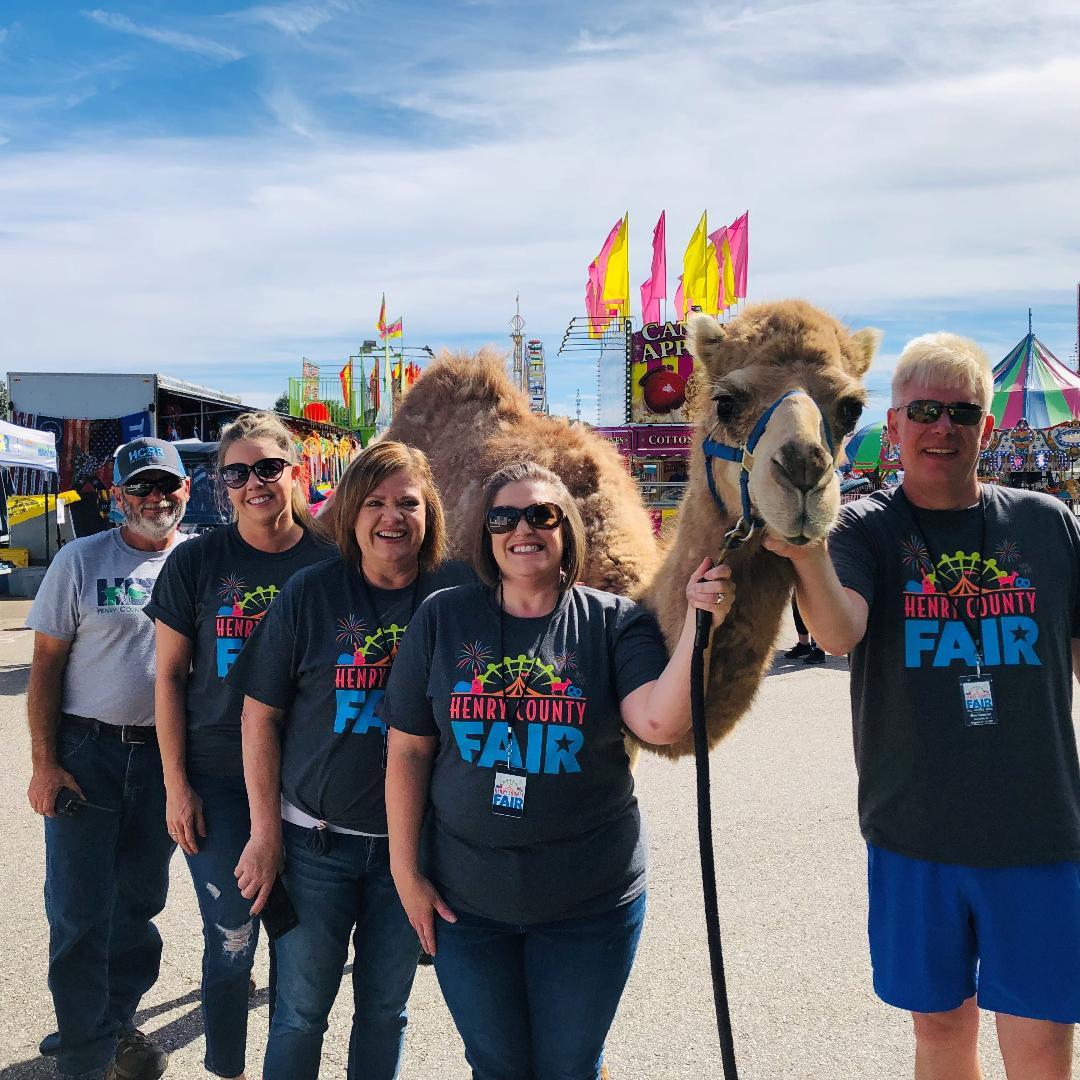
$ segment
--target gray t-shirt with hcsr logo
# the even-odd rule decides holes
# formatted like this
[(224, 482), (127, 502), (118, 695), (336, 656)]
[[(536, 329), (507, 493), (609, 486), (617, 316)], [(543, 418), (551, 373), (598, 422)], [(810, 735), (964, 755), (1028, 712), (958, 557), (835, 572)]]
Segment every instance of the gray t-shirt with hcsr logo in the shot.
[(72, 642), (63, 678), (62, 711), (117, 725), (153, 725), (154, 718), (155, 641), (154, 625), (143, 613), (158, 576), (175, 546), (188, 538), (178, 533), (172, 546), (160, 552), (138, 550), (124, 542), (119, 528), (64, 544), (52, 561), (27, 617), (26, 626), (51, 637)]

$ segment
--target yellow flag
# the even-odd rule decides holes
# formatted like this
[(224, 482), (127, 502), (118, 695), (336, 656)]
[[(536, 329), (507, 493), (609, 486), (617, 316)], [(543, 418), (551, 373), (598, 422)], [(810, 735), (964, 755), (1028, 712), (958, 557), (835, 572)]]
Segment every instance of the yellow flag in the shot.
[(722, 285), (723, 289), (722, 305), (725, 309), (736, 302), (734, 266), (731, 248), (728, 237), (725, 235), (721, 245), (721, 254), (723, 269)]
[(617, 311), (618, 315), (625, 318), (630, 316), (630, 292), (628, 258), (628, 212), (624, 217), (607, 259), (606, 268), (601, 295), (606, 311)]
[(719, 310), (718, 299), (720, 285), (719, 274), (719, 266), (715, 246), (710, 241), (706, 246), (706, 261), (705, 290), (701, 305), (703, 312), (709, 315), (717, 315)]
[[(707, 307), (708, 283), (708, 265), (710, 261), (707, 240), (707, 212), (703, 212), (700, 220), (691, 237), (684, 254), (683, 267), (683, 289), (687, 311), (696, 306), (705, 311)], [(715, 256), (711, 256), (711, 260), (715, 268)], [(712, 304), (715, 312), (715, 298)], [(714, 298), (716, 291), (715, 286), (713, 292)]]

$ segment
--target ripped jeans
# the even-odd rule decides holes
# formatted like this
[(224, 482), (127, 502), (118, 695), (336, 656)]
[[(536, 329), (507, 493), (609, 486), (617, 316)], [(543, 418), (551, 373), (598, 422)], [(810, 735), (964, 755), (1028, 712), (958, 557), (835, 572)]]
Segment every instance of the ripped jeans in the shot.
[(201, 992), (201, 1008), (206, 1042), (205, 1069), (221, 1077), (236, 1077), (244, 1072), (249, 1004), (249, 984), (258, 936), (258, 921), (250, 916), (251, 901), (241, 895), (233, 872), (250, 835), (249, 806), (243, 776), (223, 777), (196, 774), (189, 776), (189, 783), (202, 800), (207, 837), (197, 837), (199, 852), (187, 858), (203, 921), (204, 943)]

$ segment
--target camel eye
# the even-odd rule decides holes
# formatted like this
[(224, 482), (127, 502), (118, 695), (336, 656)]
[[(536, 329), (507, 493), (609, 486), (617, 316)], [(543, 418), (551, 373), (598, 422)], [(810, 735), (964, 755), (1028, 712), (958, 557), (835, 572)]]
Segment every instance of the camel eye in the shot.
[(853, 432), (861, 416), (863, 409), (863, 403), (857, 399), (848, 399), (838, 403), (836, 411), (836, 426), (839, 433), (845, 435)]
[(738, 404), (735, 398), (729, 395), (719, 395), (714, 399), (718, 421), (723, 424), (730, 424), (734, 419), (738, 411)]

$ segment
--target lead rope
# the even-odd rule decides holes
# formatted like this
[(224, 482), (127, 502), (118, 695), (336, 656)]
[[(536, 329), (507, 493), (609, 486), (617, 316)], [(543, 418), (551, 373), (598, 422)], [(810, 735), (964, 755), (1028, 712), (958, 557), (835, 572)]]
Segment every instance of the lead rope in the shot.
[[(709, 750), (705, 716), (706, 679), (704, 657), (711, 633), (713, 617), (711, 612), (698, 609), (696, 613), (696, 627), (691, 662), (691, 681), (690, 692), (696, 774), (699, 846), (705, 917), (714, 1002), (723, 1069), (725, 1080), (738, 1080), (731, 1021), (723, 959), (715, 867), (711, 799)], [(739, 548), (754, 534), (754, 522), (742, 518), (725, 536), (716, 561), (717, 566), (724, 563), (729, 553)]]

